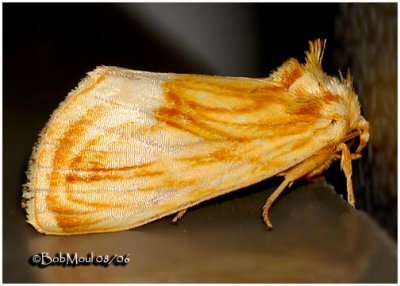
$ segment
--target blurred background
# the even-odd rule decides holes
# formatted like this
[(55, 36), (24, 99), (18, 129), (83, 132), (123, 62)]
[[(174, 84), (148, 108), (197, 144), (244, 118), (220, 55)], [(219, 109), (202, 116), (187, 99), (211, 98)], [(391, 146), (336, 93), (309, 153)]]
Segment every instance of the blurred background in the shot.
[[(397, 236), (397, 4), (212, 4), (208, 3), (182, 4), (47, 4), (3, 3), (3, 204), (4, 282), (76, 282), (71, 277), (63, 279), (61, 273), (51, 276), (29, 266), (27, 262), (32, 252), (49, 246), (77, 245), (79, 240), (51, 238), (38, 234), (24, 223), (24, 212), (20, 207), (20, 200), (28, 162), (33, 145), (37, 142), (38, 134), (48, 120), (51, 113), (87, 72), (100, 65), (111, 65), (147, 71), (254, 77), (266, 77), (289, 57), (304, 58), (304, 52), (308, 47), (307, 41), (319, 38), (328, 39), (322, 66), (328, 74), (337, 74), (337, 70), (351, 69), (364, 114), (371, 124), (371, 140), (362, 160), (354, 163), (354, 181), (358, 208), (367, 214), (362, 220), (371, 219), (383, 229), (388, 243), (394, 247)], [(339, 168), (339, 164), (334, 164), (328, 171), (326, 177), (340, 195), (345, 195), (345, 179)], [(127, 277), (121, 281), (199, 282), (204, 280), (176, 275), (167, 280), (164, 275), (154, 279), (144, 276), (138, 280)], [(260, 185), (255, 192), (259, 194), (259, 208), (254, 210), (256, 218), (266, 196)], [(81, 283), (98, 281), (87, 272), (79, 278)], [(107, 245), (117, 238), (111, 235), (98, 238)], [(260, 280), (251, 280), (251, 275), (235, 282), (265, 281), (260, 275)], [(127, 240), (118, 234), (118, 242), (126, 246)], [(231, 195), (238, 200), (250, 200), (243, 195)], [(89, 246), (95, 236), (84, 236)], [(229, 208), (229, 195), (221, 201)], [(136, 238), (143, 243), (148, 239)], [(25, 271), (15, 271), (21, 266)], [(354, 281), (345, 277), (342, 281)], [(132, 236), (136, 232), (125, 232)]]

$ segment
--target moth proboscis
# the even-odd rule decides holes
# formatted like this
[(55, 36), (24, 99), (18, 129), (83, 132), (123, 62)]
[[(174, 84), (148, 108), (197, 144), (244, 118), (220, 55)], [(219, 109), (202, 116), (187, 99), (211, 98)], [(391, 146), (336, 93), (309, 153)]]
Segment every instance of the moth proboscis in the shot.
[[(369, 138), (369, 124), (361, 115), (358, 99), (353, 89), (351, 76), (337, 78), (326, 75), (321, 66), (325, 42), (318, 40), (311, 43), (304, 65), (292, 57), (267, 78), (247, 78), (143, 72), (114, 67), (102, 66), (89, 73), (53, 114), (43, 131), (33, 152), (28, 171), (28, 180), (23, 193), (23, 205), (27, 211), (27, 221), (39, 231), (48, 234), (64, 235), (118, 231), (136, 227), (177, 212), (174, 223), (191, 207), (211, 198), (248, 186), (273, 176), (283, 176), (284, 180), (267, 200), (263, 208), (262, 216), (267, 226), (272, 228), (269, 216), (270, 207), (286, 187), (299, 178), (311, 178), (320, 174), (335, 160), (339, 159), (347, 181), (348, 202), (354, 206), (351, 161), (359, 157)], [(351, 154), (347, 140), (359, 136), (359, 147)]]

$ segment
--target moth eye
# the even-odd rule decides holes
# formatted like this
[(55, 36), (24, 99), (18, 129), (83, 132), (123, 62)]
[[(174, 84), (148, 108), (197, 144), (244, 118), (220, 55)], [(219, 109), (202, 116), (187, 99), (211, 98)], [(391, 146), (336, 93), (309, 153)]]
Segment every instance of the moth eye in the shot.
[(333, 126), (337, 123), (336, 119), (332, 119), (330, 124)]

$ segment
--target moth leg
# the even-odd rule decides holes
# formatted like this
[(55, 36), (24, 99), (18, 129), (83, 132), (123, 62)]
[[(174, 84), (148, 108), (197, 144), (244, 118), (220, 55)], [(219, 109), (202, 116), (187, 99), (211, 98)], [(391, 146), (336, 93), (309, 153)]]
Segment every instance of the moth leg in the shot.
[(279, 186), (270, 196), (267, 200), (263, 207), (263, 211), (262, 215), (263, 219), (269, 230), (273, 228), (272, 224), (269, 218), (269, 211), (274, 202), (288, 185), (290, 186), (294, 181), (304, 176), (308, 177), (309, 174), (317, 174), (321, 172), (322, 166), (326, 167), (330, 165), (326, 162), (331, 159), (332, 155), (332, 149), (328, 148), (320, 151), (320, 153), (313, 156), (300, 163), (289, 170), (284, 174), (285, 178), (283, 182)]
[(336, 154), (334, 154), (321, 165), (318, 167), (314, 169), (306, 175), (307, 180), (310, 182), (320, 182), (324, 180), (325, 180), (325, 176), (321, 174), (331, 165), (331, 163), (334, 161), (341, 158), (340, 155)]
[(288, 185), (288, 184), (292, 183), (289, 180), (285, 179), (279, 186), (268, 198), (266, 202), (263, 207), (263, 211), (262, 216), (265, 223), (269, 231), (270, 230), (273, 228), (273, 227), (271, 222), (269, 218), (269, 210), (274, 202)]
[(356, 151), (356, 153), (360, 153), (361, 151), (366, 145), (369, 139), (369, 123), (362, 117), (361, 117), (362, 119), (360, 123), (359, 124), (359, 129), (361, 132), (360, 139), (360, 143)]
[(355, 157), (350, 154), (350, 150), (349, 149), (345, 143), (341, 143), (338, 147), (338, 150), (340, 150), (342, 154), (341, 155), (341, 169), (343, 170), (346, 177), (347, 185), (347, 198), (348, 202), (351, 206), (355, 207), (355, 198), (353, 190), (352, 179), (352, 171), (351, 160)]
[(187, 211), (189, 209), (184, 209), (180, 211), (176, 214), (176, 216), (172, 219), (171, 223), (173, 224), (176, 224), (183, 216)]
[(322, 174), (322, 172), (326, 170), (330, 165), (332, 161), (331, 160), (327, 160), (326, 163), (320, 166), (313, 170), (309, 173), (307, 175), (307, 179), (314, 179), (312, 178), (320, 176), (325, 177)]
[(327, 162), (322, 165), (308, 173), (306, 177), (309, 182), (320, 182), (324, 180), (325, 178), (324, 174), (323, 176), (322, 173), (323, 171), (328, 168), (332, 161), (333, 160), (328, 160)]

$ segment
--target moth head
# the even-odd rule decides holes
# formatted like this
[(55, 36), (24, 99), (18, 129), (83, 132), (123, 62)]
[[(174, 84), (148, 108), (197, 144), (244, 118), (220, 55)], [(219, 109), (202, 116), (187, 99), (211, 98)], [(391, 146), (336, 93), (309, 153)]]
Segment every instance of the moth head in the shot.
[(286, 88), (289, 95), (293, 97), (296, 103), (291, 109), (291, 113), (308, 117), (315, 122), (317, 120), (323, 120), (324, 124), (328, 124), (337, 142), (342, 142), (360, 136), (360, 143), (356, 152), (360, 152), (365, 146), (369, 138), (369, 130), (368, 123), (361, 114), (360, 110), (360, 106), (357, 95), (354, 91), (352, 78), (349, 71), (345, 79), (339, 71), (339, 77), (328, 76), (322, 69), (322, 62), (326, 41), (318, 40), (309, 42), (309, 50), (305, 52), (306, 56), (306, 62), (301, 65), (297, 59), (290, 59), (277, 69), (271, 76), (272, 80), (277, 82), (282, 86)]
[(335, 77), (329, 77), (329, 80), (326, 86), (326, 91), (334, 97), (331, 98), (336, 98), (336, 102), (332, 105), (328, 105), (330, 114), (333, 118), (337, 118), (344, 124), (343, 129), (345, 131), (344, 138), (340, 141), (346, 142), (356, 137), (359, 137), (359, 144), (355, 152), (355, 153), (359, 154), (366, 145), (369, 139), (369, 124), (361, 114), (361, 109), (357, 94), (354, 91), (352, 78), (348, 70), (346, 78), (343, 77), (339, 70), (339, 78)]
[[(353, 85), (353, 79), (348, 68), (346, 77), (344, 78), (342, 74), (339, 69), (340, 82), (349, 89), (349, 97), (350, 97), (349, 101), (352, 105), (350, 106), (356, 111), (353, 111), (353, 117), (350, 121), (350, 127), (352, 131), (348, 136), (352, 136), (357, 137), (359, 136), (360, 142), (355, 152), (359, 154), (363, 149), (366, 145), (369, 139), (369, 124), (367, 120), (362, 116), (360, 110), (360, 106), (357, 95), (354, 90)], [(357, 113), (354, 112), (357, 111)]]
[(319, 39), (313, 42), (309, 41), (309, 51), (306, 52), (306, 64), (303, 66), (305, 73), (313, 74), (313, 77), (318, 81), (319, 89), (319, 95), (327, 101), (332, 100), (331, 104), (327, 103), (327, 112), (332, 118), (332, 124), (338, 121), (335, 118), (342, 121), (343, 127), (345, 131), (345, 136), (341, 141), (348, 141), (355, 137), (359, 137), (360, 142), (355, 152), (355, 153), (359, 154), (366, 145), (369, 139), (369, 124), (361, 114), (358, 97), (354, 90), (352, 78), (349, 69), (345, 78), (344, 78), (339, 69), (339, 78), (328, 76), (323, 72), (321, 65), (324, 51), (326, 44), (326, 40), (322, 41)]

